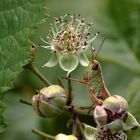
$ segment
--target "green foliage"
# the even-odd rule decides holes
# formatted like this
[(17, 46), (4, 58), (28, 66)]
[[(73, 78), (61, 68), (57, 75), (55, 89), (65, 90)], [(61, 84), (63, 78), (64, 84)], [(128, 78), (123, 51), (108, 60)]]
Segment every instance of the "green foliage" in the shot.
[(1, 10), (0, 13), (0, 42), (0, 91), (2, 92), (13, 87), (13, 82), (16, 78), (18, 74), (22, 71), (22, 66), (28, 63), (28, 62), (30, 58), (29, 48), (30, 48), (32, 43), (29, 38), (32, 34), (36, 28), (38, 24), (42, 22), (43, 18), (44, 18), (45, 10), (43, 7), (45, 0), (21, 0), (13, 0), (15, 1), (7, 0), (2, 0), (0, 3)]
[(1, 114), (5, 111), (5, 107), (6, 108), (4, 104), (0, 101), (0, 134), (2, 132), (7, 125), (6, 121), (3, 115)]
[[(138, 120), (140, 120), (140, 111), (139, 106), (140, 92), (140, 85), (139, 87), (140, 83), (140, 78), (137, 78), (135, 79), (130, 83), (128, 91), (129, 91), (128, 94), (129, 92), (128, 97), (128, 101), (130, 108), (129, 108), (133, 115), (134, 113), (136, 118)], [(139, 130), (140, 129), (133, 131), (135, 132), (131, 132), (127, 133), (129, 134), (129, 138), (135, 140), (137, 140), (139, 136)]]
[(104, 4), (106, 4), (101, 6), (102, 10), (98, 11), (100, 15), (95, 15), (96, 26), (97, 30), (101, 32), (101, 34), (107, 38), (107, 40), (105, 43), (105, 47), (104, 51), (101, 51), (101, 57), (110, 61), (118, 64), (125, 67), (138, 73), (140, 73), (140, 62), (139, 64), (140, 58), (140, 49), (139, 44), (140, 46), (140, 39), (139, 41), (140, 35), (140, 16), (139, 18), (140, 12), (140, 4), (138, 1), (128, 0), (120, 0), (114, 1), (110, 0), (106, 0)]
[[(29, 51), (32, 44), (31, 40), (29, 38), (34, 32), (37, 26), (42, 22), (45, 17), (45, 8), (43, 8), (46, 1), (47, 0), (12, 0), (14, 1), (8, 0), (1, 0), (0, 3), (0, 55), (0, 96), (2, 99), (2, 94), (6, 91), (12, 88), (15, 80), (19, 74), (23, 69), (22, 67), (27, 64), (31, 57), (30, 56), (30, 51)], [(0, 109), (0, 119), (0, 125), (1, 127), (5, 127), (4, 117), (1, 114), (4, 110), (4, 108), (3, 104), (1, 104)]]

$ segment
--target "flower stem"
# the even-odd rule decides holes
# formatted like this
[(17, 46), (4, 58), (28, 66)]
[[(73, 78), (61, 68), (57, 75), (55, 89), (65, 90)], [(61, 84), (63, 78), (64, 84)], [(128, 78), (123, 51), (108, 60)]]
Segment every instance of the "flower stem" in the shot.
[(24, 104), (32, 106), (32, 103), (28, 101), (21, 99), (20, 98), (20, 102)]
[(68, 79), (68, 97), (66, 105), (69, 105), (67, 106), (71, 105), (73, 96), (72, 93), (72, 89), (71, 80), (69, 78), (71, 78), (71, 75), (69, 73)]
[(36, 134), (46, 138), (49, 139), (54, 140), (55, 138), (55, 137), (47, 134), (36, 129), (32, 129), (32, 132)]
[(33, 73), (43, 82), (48, 86), (52, 84), (46, 79), (46, 78), (39, 70), (33, 63), (31, 63), (27, 64), (24, 68), (27, 68), (28, 69)]

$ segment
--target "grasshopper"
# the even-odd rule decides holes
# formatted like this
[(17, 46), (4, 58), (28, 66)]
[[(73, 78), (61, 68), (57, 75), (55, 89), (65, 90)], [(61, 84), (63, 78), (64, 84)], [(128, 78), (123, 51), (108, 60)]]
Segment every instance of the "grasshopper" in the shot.
[(84, 70), (83, 79), (81, 80), (76, 79), (67, 77), (65, 77), (66, 79), (78, 82), (86, 85), (87, 88), (91, 99), (92, 101), (93, 102), (97, 104), (97, 105), (101, 105), (102, 104), (102, 100), (106, 99), (107, 98), (111, 95), (106, 86), (104, 80), (102, 73), (102, 68), (99, 62), (99, 61), (96, 60), (97, 55), (104, 41), (105, 40), (103, 40), (101, 45), (92, 61), (89, 64)]

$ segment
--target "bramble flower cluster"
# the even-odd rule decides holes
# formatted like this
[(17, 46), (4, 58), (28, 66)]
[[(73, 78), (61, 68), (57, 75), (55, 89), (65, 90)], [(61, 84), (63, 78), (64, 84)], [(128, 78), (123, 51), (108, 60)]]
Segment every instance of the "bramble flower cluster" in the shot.
[[(89, 62), (84, 52), (90, 48), (93, 49), (91, 44), (95, 39), (99, 33), (96, 33), (94, 37), (90, 39), (90, 34), (89, 30), (91, 26), (91, 24), (85, 22), (85, 19), (78, 19), (73, 15), (71, 16), (68, 14), (59, 18), (54, 18), (54, 24), (52, 25), (46, 42), (43, 38), (42, 41), (48, 45), (42, 47), (51, 50), (52, 55), (50, 59), (43, 67), (53, 67), (58, 63), (63, 70), (68, 72), (66, 77), (61, 78), (67, 80), (67, 88), (60, 78), (58, 78), (59, 85), (52, 84), (37, 70), (33, 66), (33, 62), (30, 66), (31, 70), (48, 86), (37, 90), (37, 95), (32, 96), (32, 103), (28, 103), (28, 105), (32, 105), (33, 109), (40, 117), (47, 118), (51, 118), (56, 117), (65, 111), (70, 113), (71, 117), (68, 121), (67, 125), (72, 127), (72, 132), (68, 135), (64, 134), (60, 132), (54, 136), (49, 135), (40, 131), (34, 131), (35, 133), (40, 135), (48, 139), (57, 140), (127, 140), (127, 136), (124, 132), (138, 127), (140, 127), (140, 125), (132, 114), (128, 111), (128, 104), (126, 100), (122, 97), (118, 95), (111, 95), (106, 86), (104, 80), (102, 72), (102, 68), (100, 64), (96, 59), (99, 51), (102, 45), (101, 45), (93, 59)], [(81, 83), (85, 85), (90, 98), (93, 103), (89, 106), (84, 106), (80, 107), (76, 106), (73, 102), (74, 98), (74, 92), (72, 86), (71, 81), (75, 81)], [(77, 67), (79, 63), (85, 67), (82, 79), (75, 79), (71, 77), (70, 73)], [(92, 116), (97, 126), (92, 128), (92, 126), (82, 122), (80, 122), (78, 114), (84, 115), (88, 115)], [(36, 53), (32, 47), (33, 57)]]
[(92, 23), (86, 23), (84, 18), (82, 19), (78, 19), (73, 15), (71, 16), (68, 14), (64, 16), (62, 16), (59, 18), (54, 17), (54, 24), (51, 25), (51, 27), (48, 37), (47, 35), (47, 40), (46, 42), (43, 38), (42, 41), (48, 45), (44, 46), (41, 46), (52, 51), (52, 55), (50, 59), (44, 66), (45, 67), (51, 67), (55, 66), (58, 63), (58, 61), (60, 66), (63, 70), (68, 72), (68, 74), (75, 69), (78, 65), (79, 62), (82, 66), (86, 66), (90, 63), (89, 62), (85, 54), (85, 51), (92, 46), (91, 45), (91, 44), (96, 38), (99, 33), (96, 33), (94, 37), (92, 38), (90, 38), (90, 33), (89, 31), (91, 27)]

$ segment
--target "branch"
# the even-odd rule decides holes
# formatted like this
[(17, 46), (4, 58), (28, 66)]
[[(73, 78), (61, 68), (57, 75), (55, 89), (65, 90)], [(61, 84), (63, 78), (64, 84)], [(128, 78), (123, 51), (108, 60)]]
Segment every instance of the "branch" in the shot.
[(32, 132), (40, 136), (44, 137), (48, 139), (54, 140), (55, 138), (55, 136), (50, 136), (52, 135), (47, 134), (36, 129), (32, 129)]
[(20, 98), (20, 102), (24, 104), (32, 106), (32, 103), (28, 101), (21, 99)]
[(39, 70), (32, 62), (30, 63), (25, 66), (24, 67), (24, 68), (29, 70), (33, 73), (43, 82), (48, 86), (52, 84), (48, 81), (48, 80)]
[[(71, 81), (72, 80), (68, 79), (68, 97), (66, 105), (69, 105), (67, 106), (71, 105), (73, 96), (72, 93), (72, 88)], [(68, 78), (71, 78), (71, 75), (69, 74)]]

